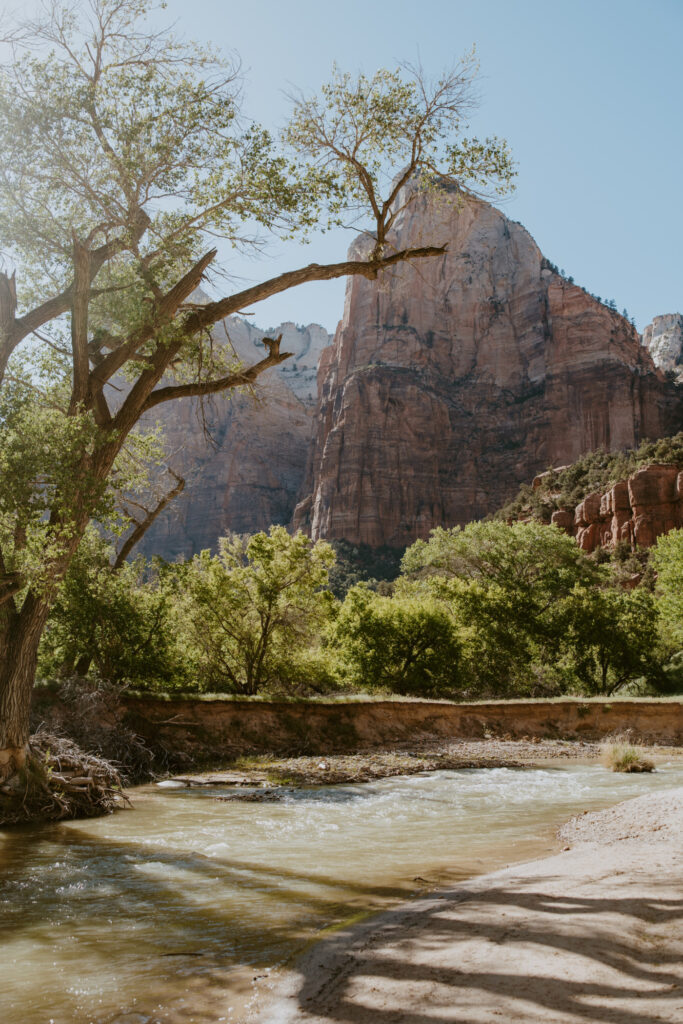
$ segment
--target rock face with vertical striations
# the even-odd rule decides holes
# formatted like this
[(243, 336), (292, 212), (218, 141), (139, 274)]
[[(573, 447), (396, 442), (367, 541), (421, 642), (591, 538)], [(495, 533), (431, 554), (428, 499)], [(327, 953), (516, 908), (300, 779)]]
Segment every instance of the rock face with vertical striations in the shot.
[(662, 315), (654, 317), (653, 322), (646, 327), (643, 333), (643, 344), (648, 350), (656, 366), (662, 370), (671, 374), (679, 381), (683, 383), (683, 315), (677, 313)]
[(301, 490), (312, 436), (317, 391), (316, 376), (321, 351), (330, 345), (330, 335), (318, 324), (301, 327), (289, 322), (264, 332), (239, 317), (232, 317), (214, 331), (215, 344), (231, 344), (240, 360), (248, 366), (265, 356), (261, 338), (282, 335), (281, 350), (293, 352), (293, 358), (261, 375), (251, 394), (232, 392), (218, 395), (204, 403), (204, 416), (197, 400), (185, 398), (157, 408), (150, 419), (160, 421), (170, 454), (169, 464), (188, 481), (185, 491), (147, 533), (140, 549), (172, 559), (216, 546), (217, 539), (228, 532), (252, 533), (275, 524), (289, 524)]
[(487, 203), (441, 194), (433, 198), (421, 197), (400, 216), (392, 243), (398, 248), (430, 243), (449, 243), (446, 256), (398, 266), (374, 283), (360, 277), (349, 279), (343, 317), (331, 348), (322, 353), (316, 435), (309, 463), (305, 494), (295, 513), (294, 526), (309, 530), (313, 537), (342, 538), (359, 544), (404, 546), (439, 525), (462, 524), (496, 510), (515, 493), (520, 484), (548, 466), (572, 461), (587, 450), (625, 448), (681, 429), (681, 391), (657, 370), (634, 328), (623, 318), (553, 271), (526, 230)]

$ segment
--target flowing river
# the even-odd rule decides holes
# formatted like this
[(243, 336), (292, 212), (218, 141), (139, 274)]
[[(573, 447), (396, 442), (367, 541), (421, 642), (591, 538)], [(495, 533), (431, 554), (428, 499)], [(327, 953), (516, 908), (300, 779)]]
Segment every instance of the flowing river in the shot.
[(272, 971), (325, 931), (433, 887), (555, 850), (554, 827), (574, 814), (658, 789), (683, 785), (683, 761), (662, 764), (653, 775), (619, 776), (595, 765), (575, 764), (529, 769), (470, 769), (388, 779), (368, 784), (292, 790), (278, 803), (225, 802), (216, 788), (167, 790), (149, 786), (133, 791), (135, 809), (100, 819), (0, 833), (0, 925), (2, 940), (0, 1023), (15, 1024), (199, 1024), (243, 1021), (253, 992)]

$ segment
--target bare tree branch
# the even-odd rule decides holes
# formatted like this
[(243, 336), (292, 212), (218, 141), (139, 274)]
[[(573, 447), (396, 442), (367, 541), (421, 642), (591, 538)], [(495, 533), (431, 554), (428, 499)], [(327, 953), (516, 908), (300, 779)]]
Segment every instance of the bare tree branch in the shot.
[(84, 403), (87, 396), (89, 371), (88, 344), (88, 320), (90, 277), (90, 252), (73, 234), (73, 257), (74, 279), (72, 288), (71, 327), (73, 380), (70, 404), (70, 413), (72, 414)]
[(277, 339), (262, 338), (264, 344), (268, 347), (269, 353), (267, 357), (243, 371), (238, 372), (213, 381), (196, 382), (180, 385), (165, 387), (152, 392), (147, 399), (143, 408), (144, 413), (158, 405), (177, 398), (205, 396), (218, 393), (233, 388), (248, 385), (254, 382), (260, 374), (269, 368), (277, 365), (293, 355), (288, 352), (280, 353), (279, 348), (282, 336), (280, 334)]
[[(211, 249), (156, 303), (152, 319), (143, 327), (134, 333), (108, 353), (91, 373), (93, 393), (97, 391), (133, 357), (143, 345), (152, 340), (161, 329), (171, 323), (179, 308), (188, 296), (199, 286), (206, 270), (216, 256), (216, 249)], [(150, 362), (152, 366), (150, 371), (144, 371), (128, 398), (130, 398), (142, 382), (146, 384), (150, 373), (155, 374), (159, 363), (159, 379), (183, 342), (181, 338), (180, 343), (161, 345)], [(165, 354), (169, 357), (166, 361), (159, 357)]]
[(149, 511), (142, 521), (135, 520), (136, 526), (119, 551), (112, 566), (112, 571), (118, 571), (124, 563), (130, 553), (158, 517), (171, 502), (184, 490), (186, 481), (170, 468), (167, 470), (176, 481), (176, 485), (162, 497), (154, 509)]
[(247, 306), (298, 285), (314, 281), (329, 280), (344, 276), (361, 275), (370, 280), (375, 280), (380, 272), (407, 260), (444, 255), (448, 248), (445, 244), (440, 246), (432, 246), (398, 251), (392, 255), (369, 261), (347, 261), (335, 264), (312, 264), (294, 271), (290, 271), (213, 303), (207, 303), (188, 318), (186, 326), (188, 334), (210, 326), (227, 316), (240, 312)]

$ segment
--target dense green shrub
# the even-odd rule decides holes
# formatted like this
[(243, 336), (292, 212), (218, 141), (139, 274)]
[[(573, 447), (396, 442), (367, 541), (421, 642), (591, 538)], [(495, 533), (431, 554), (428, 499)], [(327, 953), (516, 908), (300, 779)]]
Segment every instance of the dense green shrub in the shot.
[(655, 599), (651, 593), (641, 588), (629, 592), (620, 587), (587, 588), (578, 586), (571, 597), (571, 612), (567, 620), (566, 655), (567, 664), (580, 689), (589, 694), (598, 695), (610, 695), (639, 678), (655, 683), (661, 679), (661, 669), (658, 657), (658, 614)]
[(678, 529), (659, 537), (651, 555), (651, 562), (657, 574), (656, 588), (661, 618), (662, 635), (679, 649), (683, 648), (683, 529)]
[(574, 540), (556, 528), (534, 523), (506, 523), (490, 521), (447, 530), (434, 530), (429, 541), (417, 541), (406, 553), (402, 564), (407, 577), (398, 585), (431, 594), (448, 609), (459, 632), (463, 649), (463, 674), (469, 680), (470, 694), (504, 696), (510, 694), (543, 695), (565, 691), (567, 683), (560, 664), (567, 627), (567, 599), (577, 584), (595, 581), (599, 570), (577, 546)]
[(128, 682), (135, 686), (170, 685), (183, 671), (181, 651), (177, 648), (170, 619), (171, 599), (168, 589), (163, 586), (156, 568), (142, 558), (123, 563), (117, 571), (112, 568), (113, 548), (95, 529), (89, 529), (61, 587), (42, 639), (39, 658), (39, 676), (66, 678), (74, 674), (86, 675), (91, 672), (112, 683)]
[(445, 610), (428, 597), (389, 597), (378, 595), (361, 583), (349, 591), (336, 619), (332, 635), (340, 672), (345, 680), (360, 689), (380, 690), (385, 689), (395, 693), (428, 696), (454, 695), (459, 685), (460, 650), (451, 618)]
[(330, 543), (336, 555), (336, 560), (329, 570), (329, 587), (334, 596), (342, 600), (351, 587), (359, 583), (367, 583), (371, 588), (381, 592), (391, 589), (391, 584), (400, 573), (401, 561), (405, 549), (386, 546), (374, 548), (366, 544), (355, 544), (342, 540), (335, 540)]
[(335, 600), (325, 588), (334, 553), (326, 542), (314, 543), (300, 532), (292, 538), (282, 526), (272, 526), (268, 534), (262, 532), (250, 537), (231, 536), (219, 540), (219, 554), (213, 557), (207, 550), (176, 569), (176, 617), (178, 633), (183, 637), (191, 672), (198, 689), (253, 695), (266, 689), (320, 687), (328, 674), (323, 651), (315, 651)]
[(662, 676), (658, 661), (657, 607), (653, 595), (642, 588), (629, 593), (616, 583), (609, 566), (600, 566), (579, 549), (575, 541), (557, 528), (536, 523), (488, 521), (450, 530), (436, 529), (428, 542), (418, 541), (406, 553), (402, 564), (408, 577), (397, 585), (399, 594), (408, 586), (438, 599), (453, 617), (462, 647), (462, 672), (473, 694), (502, 696), (521, 695), (541, 696), (571, 692), (612, 693), (641, 676), (655, 681)]

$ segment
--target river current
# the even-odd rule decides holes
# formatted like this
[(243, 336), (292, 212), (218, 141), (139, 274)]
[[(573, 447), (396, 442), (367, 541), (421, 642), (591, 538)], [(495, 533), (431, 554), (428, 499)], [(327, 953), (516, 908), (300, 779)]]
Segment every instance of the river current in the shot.
[(576, 764), (528, 769), (469, 769), (387, 779), (367, 784), (291, 790), (277, 803), (248, 803), (220, 800), (225, 793), (215, 787), (169, 790), (148, 786), (133, 791), (134, 809), (107, 818), (0, 832), (0, 926), (2, 938), (1, 1024), (239, 1024), (260, 981), (325, 931), (434, 887), (556, 850), (554, 829), (573, 814), (683, 783), (683, 761), (662, 764), (653, 775), (618, 776), (597, 765)]

